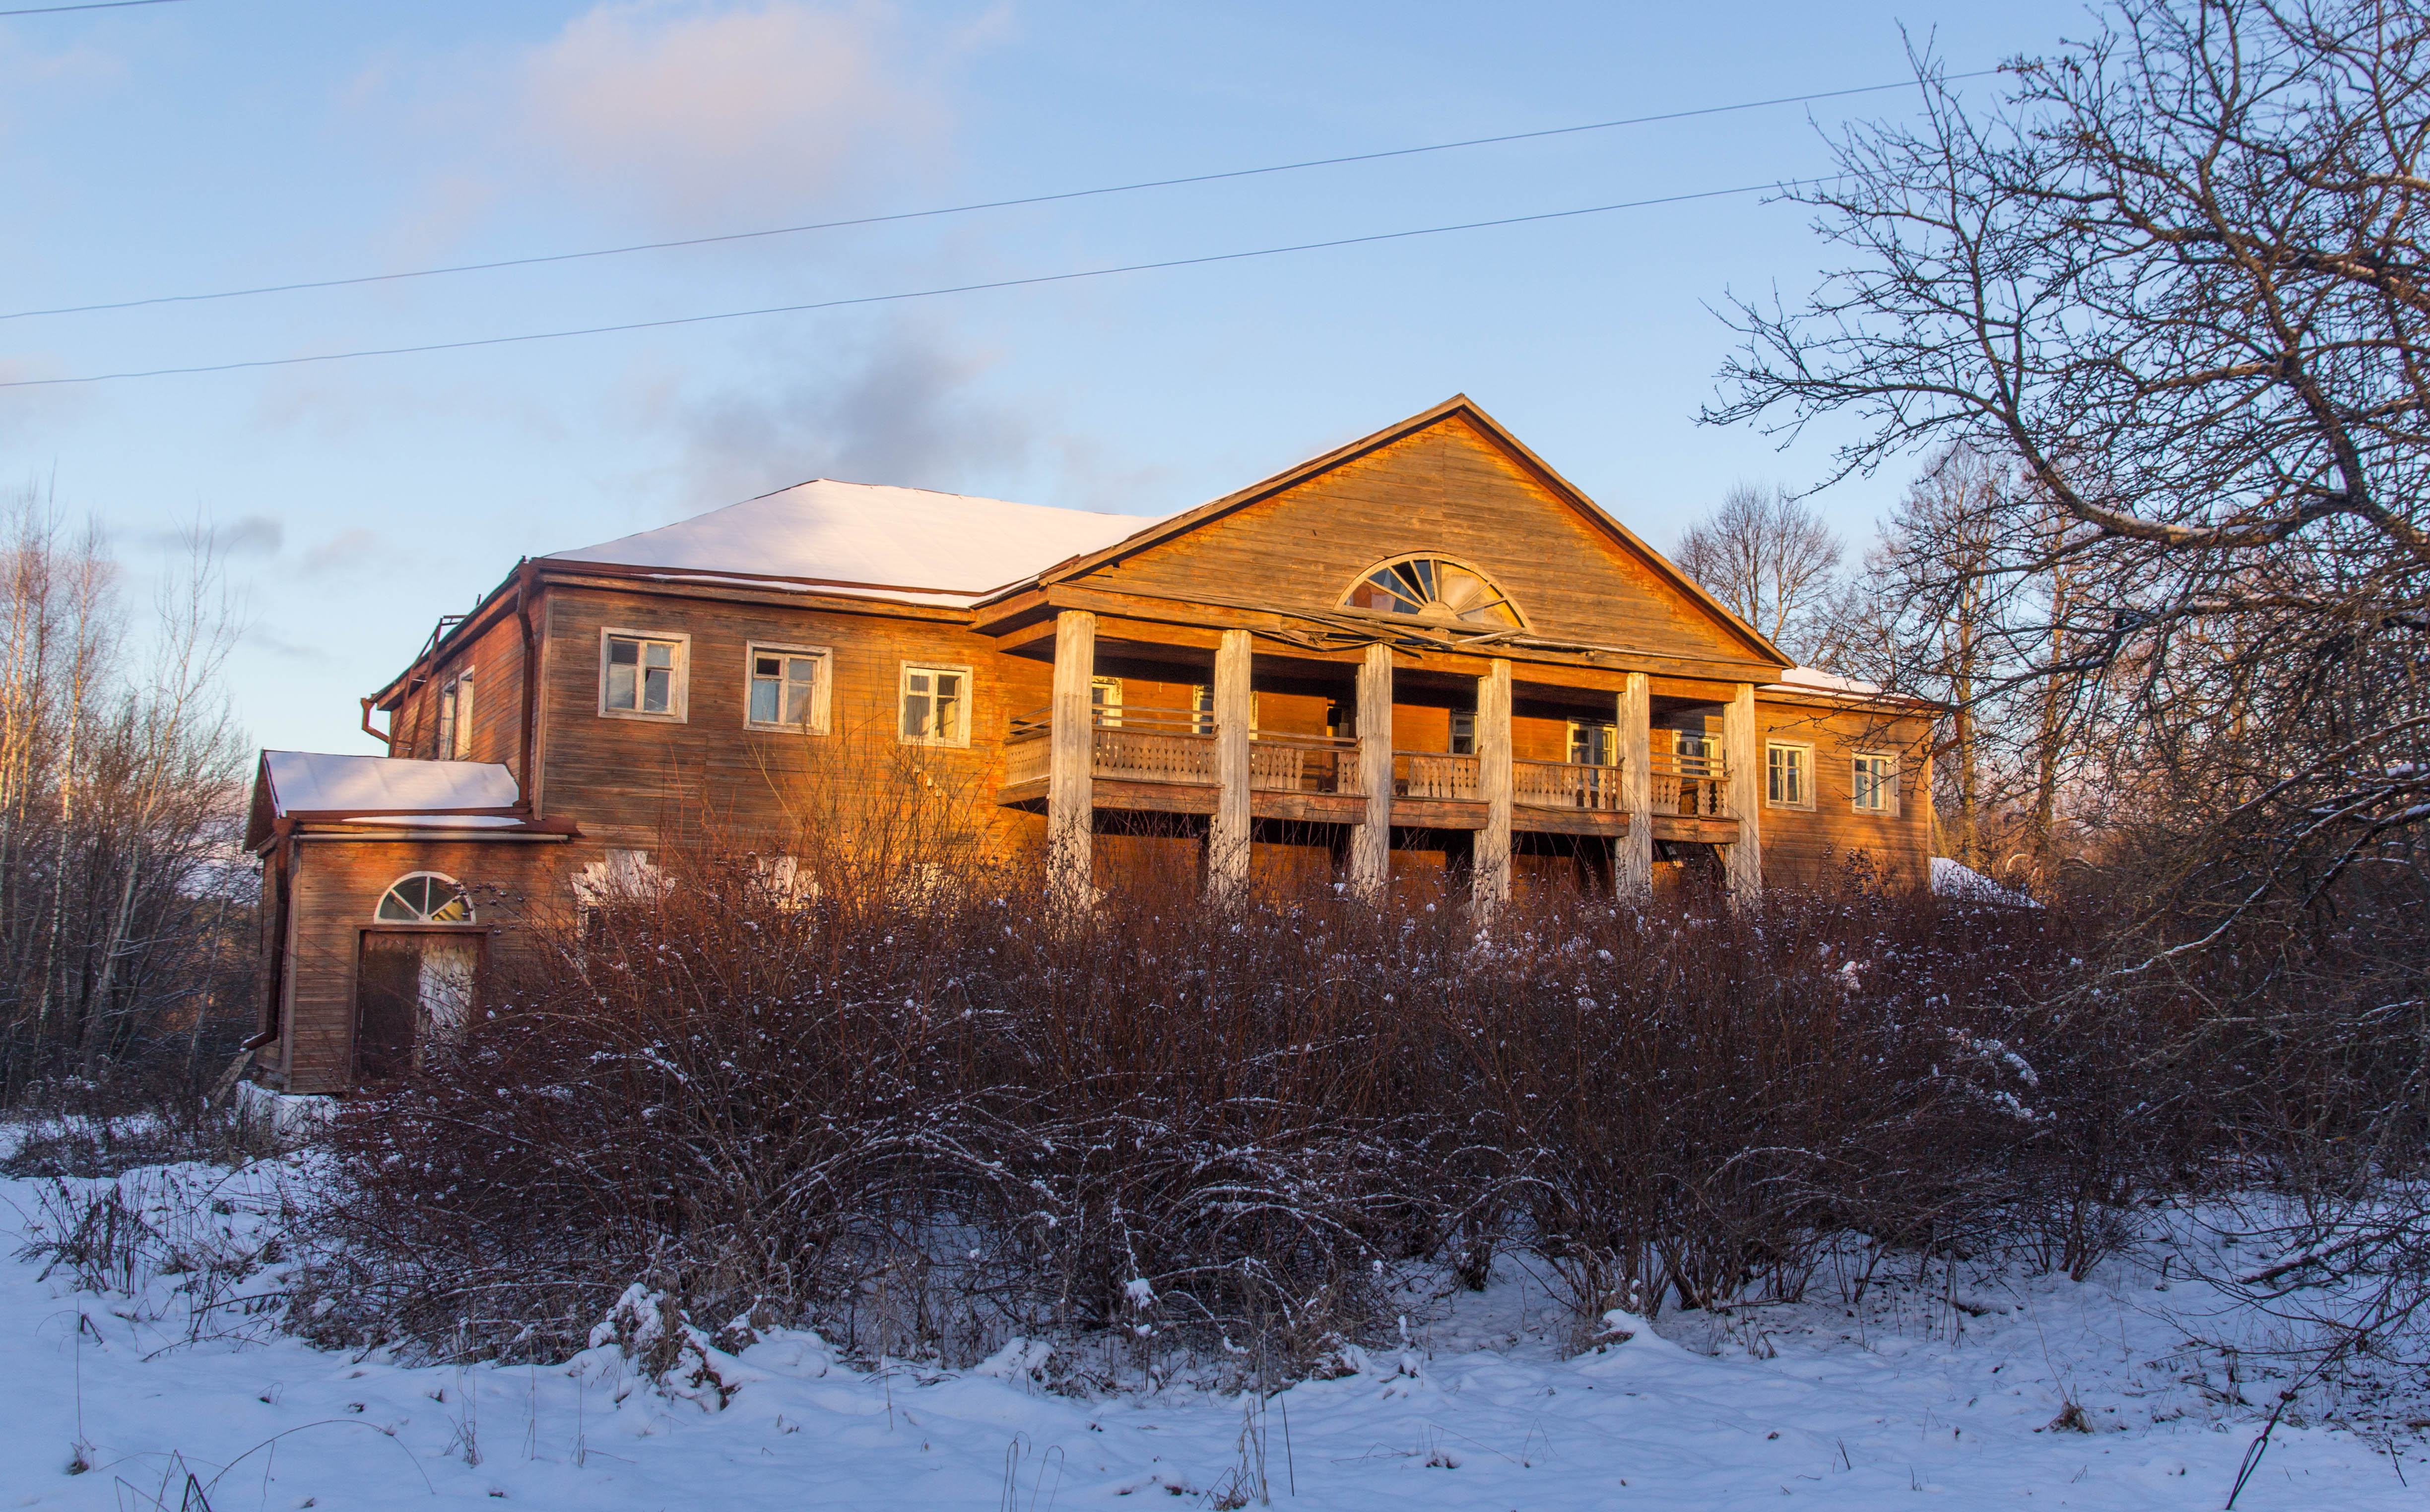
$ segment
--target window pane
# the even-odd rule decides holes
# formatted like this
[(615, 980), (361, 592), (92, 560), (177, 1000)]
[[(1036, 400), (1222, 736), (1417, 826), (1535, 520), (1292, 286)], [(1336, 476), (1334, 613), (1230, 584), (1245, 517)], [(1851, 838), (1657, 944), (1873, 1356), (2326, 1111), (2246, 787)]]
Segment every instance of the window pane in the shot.
[(609, 660), (611, 665), (634, 665), (638, 663), (640, 647), (639, 642), (629, 639), (610, 637), (609, 641)]
[(748, 719), (754, 723), (765, 723), (777, 722), (780, 716), (778, 705), (780, 685), (772, 675), (755, 676), (751, 683)]
[(963, 680), (958, 674), (940, 673), (937, 677), (938, 695), (935, 720), (931, 734), (938, 739), (958, 739), (960, 728), (961, 685)]
[(618, 710), (633, 710), (636, 706), (637, 675), (635, 667), (628, 664), (618, 664), (611, 661), (608, 671), (606, 707)]
[(1890, 801), (1890, 763), (1885, 756), (1856, 757), (1854, 763), (1853, 785), (1854, 806), (1861, 810), (1887, 811)]
[(641, 711), (655, 713), (671, 712), (672, 672), (662, 667), (651, 666), (644, 669)]
[(907, 692), (903, 707), (902, 735), (908, 739), (925, 739), (929, 732), (929, 697), (924, 692)]
[(819, 657), (803, 656), (789, 658), (787, 665), (788, 677), (785, 701), (785, 720), (789, 723), (808, 727), (813, 716)]
[(1360, 606), (1391, 612), (1415, 612), (1419, 602), (1410, 596), (1415, 589), (1394, 569), (1389, 569), (1372, 575)]
[(755, 657), (754, 677), (773, 679), (782, 676), (785, 658), (773, 656), (759, 656)]
[(674, 646), (668, 642), (651, 641), (643, 643), (644, 654), (643, 664), (647, 667), (655, 669), (672, 669)]
[(1456, 712), (1450, 715), (1450, 755), (1475, 756), (1475, 715), (1472, 712)]

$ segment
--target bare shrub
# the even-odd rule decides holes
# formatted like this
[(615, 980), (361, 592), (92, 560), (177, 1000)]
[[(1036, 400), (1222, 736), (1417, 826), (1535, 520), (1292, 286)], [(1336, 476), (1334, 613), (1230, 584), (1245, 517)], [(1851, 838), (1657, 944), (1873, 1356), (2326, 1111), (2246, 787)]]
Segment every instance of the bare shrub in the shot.
[[(190, 1074), (186, 1056), (173, 1049), (123, 1063), (103, 1063), (96, 1075), (62, 1074), (28, 1087), (0, 1130), (9, 1143), (0, 1158), (0, 1174), (17, 1177), (112, 1177), (142, 1167), (186, 1161), (231, 1163), (241, 1158), (248, 1142), (225, 1099), (213, 1103)], [(214, 1050), (233, 1041), (233, 1033), (214, 1037)]]
[(316, 1332), (393, 1332), (457, 1353), (568, 1346), (639, 1276), (713, 1327), (760, 1307), (816, 1320), (853, 1349), (978, 1358), (1016, 1332), (1216, 1342), (1251, 1334), (1312, 1357), (1376, 1313), (1391, 1266), (1431, 1251), (1443, 1200), (1427, 1187), (1425, 1100), (1407, 1084), (1428, 1021), (1373, 990), (1349, 931), (1380, 932), (1347, 906), (1206, 915), (1195, 902), (1133, 897), (1076, 923), (982, 874), (911, 888), (769, 888), (749, 856), (668, 856), (668, 888), (597, 912), (450, 1055), (395, 1096), (350, 1105), (334, 1135), (353, 1183), (333, 1215), (353, 1256), (325, 1270)]
[(2193, 1171), (2182, 1038), (2141, 1001), (2101, 993), (2074, 929), (2055, 914), (1844, 889), (1742, 908), (1635, 906), (1552, 891), (1478, 924), (1452, 907), (1378, 906), (1323, 886), (1226, 906), (1202, 902), (1193, 876), (1146, 873), (1075, 916), (1021, 872), (992, 869), (933, 836), (897, 863), (795, 838), (787, 867), (713, 839), (659, 854), (657, 884), (567, 922), (463, 1038), (388, 1096), (352, 1100), (332, 1134), (341, 1183), (324, 1221), (332, 1246), (301, 1273), (294, 1323), (325, 1342), (393, 1341), (440, 1357), (544, 1355), (580, 1347), (615, 1301), (640, 1284), (708, 1337), (780, 1321), (811, 1323), (860, 1354), (972, 1362), (1016, 1336), (1057, 1341), (1060, 1377), (1084, 1385), (1256, 1344), (1290, 1371), (1381, 1335), (1414, 1268), (1479, 1268), (1497, 1244), (1533, 1249), (1556, 1268), (1586, 1336), (1603, 1310), (1799, 1296), (1823, 1247), (1855, 1231), (1881, 1245), (1959, 1251), (2006, 1245), (2078, 1272), (2128, 1231), (2113, 1215)]

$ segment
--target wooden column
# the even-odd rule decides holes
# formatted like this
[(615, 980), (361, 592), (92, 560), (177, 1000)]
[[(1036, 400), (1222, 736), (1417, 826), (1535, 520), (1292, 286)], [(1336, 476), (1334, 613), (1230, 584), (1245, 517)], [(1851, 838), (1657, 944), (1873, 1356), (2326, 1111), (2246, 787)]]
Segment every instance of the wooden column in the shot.
[(1497, 658), (1490, 663), (1490, 672), (1478, 679), (1475, 721), (1480, 796), (1487, 803), (1487, 822), (1474, 838), (1473, 894), (1475, 905), (1488, 909), (1506, 900), (1510, 894), (1514, 780), (1511, 723), (1511, 664)]
[(1626, 673), (1616, 708), (1616, 739), (1623, 808), (1628, 818), (1627, 833), (1615, 841), (1614, 876), (1617, 894), (1623, 899), (1645, 899), (1651, 897), (1654, 856), (1650, 722), (1650, 678), (1645, 673)]
[(1390, 646), (1379, 642), (1367, 647), (1357, 676), (1356, 724), (1359, 789), (1365, 797), (1364, 820), (1354, 828), (1350, 858), (1350, 883), (1362, 896), (1378, 894), (1388, 886), (1390, 870), (1390, 837), (1392, 803), (1392, 659)]
[(1251, 738), (1254, 716), (1251, 632), (1230, 629), (1222, 634), (1215, 659), (1213, 692), (1217, 804), (1208, 830), (1207, 888), (1212, 897), (1228, 902), (1246, 896), (1252, 850)]
[(1760, 826), (1763, 772), (1763, 751), (1756, 723), (1754, 684), (1739, 684), (1724, 711), (1723, 743), (1728, 812), (1738, 820), (1738, 839), (1727, 848), (1725, 869), (1728, 889), (1734, 902), (1750, 901), (1760, 894), (1763, 886)]
[(1093, 720), (1091, 700), (1096, 617), (1089, 611), (1064, 610), (1057, 614), (1050, 725), (1050, 761), (1048, 789), (1048, 885), (1057, 903), (1083, 906), (1094, 900), (1091, 858)]

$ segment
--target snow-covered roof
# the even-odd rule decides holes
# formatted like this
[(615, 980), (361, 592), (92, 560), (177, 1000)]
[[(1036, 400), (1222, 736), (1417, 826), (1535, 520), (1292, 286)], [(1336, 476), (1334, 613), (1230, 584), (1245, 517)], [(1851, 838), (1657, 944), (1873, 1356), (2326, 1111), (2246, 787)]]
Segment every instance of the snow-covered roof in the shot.
[(1882, 696), (1883, 690), (1878, 685), (1807, 667), (1792, 667), (1786, 670), (1777, 683), (1766, 686), (1766, 690), (1865, 699)]
[(511, 816), (437, 814), (407, 814), (372, 817), (351, 817), (340, 822), (347, 824), (374, 828), (521, 829), (527, 827), (524, 820)]
[(332, 816), (376, 814), (474, 818), (482, 816), (442, 816), (431, 811), (512, 808), (520, 800), (519, 788), (508, 767), (498, 763), (427, 760), (273, 750), (262, 752), (261, 779), (273, 818), (302, 814)]
[(820, 583), (823, 590), (965, 607), (1072, 557), (1113, 544), (1156, 523), (1147, 517), (1087, 512), (910, 489), (817, 479), (670, 524), (541, 558), (554, 563), (587, 562), (662, 571), (671, 578), (797, 579)]

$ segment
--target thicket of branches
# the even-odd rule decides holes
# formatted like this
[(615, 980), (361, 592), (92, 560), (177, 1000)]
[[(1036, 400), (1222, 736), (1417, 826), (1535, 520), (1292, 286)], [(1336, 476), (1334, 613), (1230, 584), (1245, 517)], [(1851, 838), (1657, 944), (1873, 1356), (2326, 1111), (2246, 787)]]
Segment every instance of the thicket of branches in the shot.
[[(1858, 423), (1835, 476), (1922, 463), (1860, 579), (1856, 670), (1950, 705), (1936, 754), (1943, 850), (2046, 893), (2102, 889), (2122, 990), (2165, 981), (2189, 1004), (2189, 1040), (2244, 1086), (2293, 1078), (2278, 1102), (2300, 1171), (2301, 1218), (2268, 1234), (2295, 1262), (2228, 1280), (2258, 1301), (2324, 1326), (2329, 1354), (2384, 1348), (2430, 1310), (2430, 1208), (2419, 1181), (2430, 1067), (2403, 1072), (2394, 1047), (2422, 1031), (2430, 989), (2430, 6), (2420, 0), (2119, 0), (2088, 40), (2011, 62), (1994, 101), (1971, 96), (1921, 59), (1922, 111), (1839, 136), (1836, 174), (1795, 192), (1845, 259), (1802, 304), (1737, 306), (1744, 348), (1709, 419), (1790, 434), (1819, 417)], [(2370, 1306), (2325, 1299), (2365, 1277), (2380, 1289)]]
[(295, 1324), (330, 1344), (389, 1340), (441, 1357), (541, 1357), (576, 1346), (630, 1284), (652, 1286), (707, 1334), (740, 1319), (813, 1323), (852, 1350), (968, 1362), (1017, 1335), (1058, 1340), (1077, 1376), (1260, 1344), (1297, 1370), (1389, 1328), (1412, 1276), (1482, 1278), (1497, 1248), (1523, 1248), (1557, 1274), (1584, 1339), (1603, 1312), (1798, 1296), (1824, 1246), (1858, 1234), (1882, 1251), (2019, 1252), (2079, 1274), (2122, 1239), (2138, 1202), (2230, 1178), (2262, 1122), (2208, 1055), (2253, 1052), (2188, 1035), (2178, 989), (2095, 990), (2088, 941), (2056, 913), (1847, 891), (1772, 897), (1760, 909), (1640, 907), (1573, 894), (1515, 905), (1484, 930), (1451, 906), (1382, 909), (1326, 891), (1226, 908), (1202, 902), (1190, 878), (1142, 881), (1077, 917), (1030, 884), (924, 844), (898, 864), (841, 863), (805, 836), (783, 869), (709, 843), (661, 855), (654, 883), (558, 930), (495, 990), (491, 1010), (414, 1079), (341, 1112), (323, 1258), (295, 1297)]
[(1927, 60), (1918, 121), (1854, 128), (1837, 142), (1839, 175), (1798, 192), (1849, 259), (1801, 307), (1738, 307), (1747, 351), (1724, 374), (1732, 397), (1707, 418), (1789, 431), (1827, 413), (1862, 423), (1839, 461), (1848, 473), (1932, 453), (1934, 468), (1889, 533), (1876, 594), (1892, 596), (1891, 675), (1964, 695), (1972, 708), (2015, 700), (2014, 744), (2095, 754), (2075, 783), (2104, 826), (2142, 825), (2153, 907), (2180, 914), (2319, 900), (2355, 870), (2417, 885), (2430, 801), (2430, 383), (2423, 147), (2430, 142), (2430, 8), (2416, 0), (2126, 0), (2089, 41), (2012, 64), (2003, 99), (1972, 104)]
[(252, 873), (236, 846), (243, 753), (215, 683), (231, 634), (206, 542), (144, 617), (129, 610), (115, 565), (93, 532), (71, 533), (42, 501), (27, 493), (0, 510), (0, 1105), (83, 1100), (96, 1082), (130, 1076), (190, 1088), (224, 1064), (247, 1011), (252, 969)]

